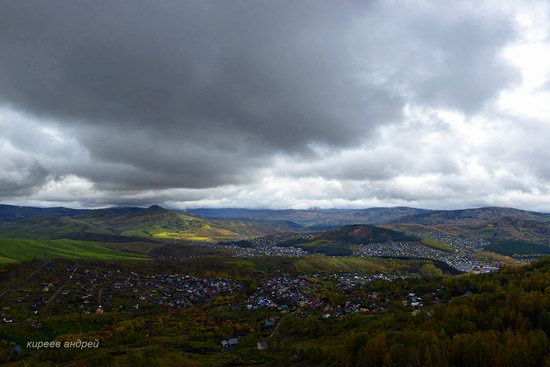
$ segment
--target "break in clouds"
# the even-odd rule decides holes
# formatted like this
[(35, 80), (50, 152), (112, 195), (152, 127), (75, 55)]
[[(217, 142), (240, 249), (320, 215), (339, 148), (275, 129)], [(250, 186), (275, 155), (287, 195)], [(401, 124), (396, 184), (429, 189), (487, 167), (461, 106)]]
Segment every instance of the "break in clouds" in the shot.
[(159, 1), (48, 2), (2, 1), (0, 16), (0, 198), (5, 203), (86, 207), (162, 204), (171, 207), (355, 207), (403, 205), (433, 208), (456, 208), (489, 205), (513, 206), (527, 209), (550, 210), (550, 40), (550, 10), (543, 1), (512, 2), (366, 1)]

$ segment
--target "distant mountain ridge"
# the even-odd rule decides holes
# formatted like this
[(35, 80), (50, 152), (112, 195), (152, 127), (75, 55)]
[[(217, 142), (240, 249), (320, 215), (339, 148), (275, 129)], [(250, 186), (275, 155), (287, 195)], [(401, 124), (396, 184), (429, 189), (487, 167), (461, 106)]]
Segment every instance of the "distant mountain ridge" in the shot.
[(493, 221), (501, 218), (508, 218), (512, 217), (527, 220), (541, 221), (550, 222), (550, 213), (546, 213), (527, 211), (518, 209), (502, 207), (485, 207), (483, 208), (453, 210), (435, 210), (425, 211), (407, 216), (401, 217), (391, 221), (395, 223), (407, 223), (430, 224), (443, 224), (452, 221), (464, 221), (479, 220)]
[(535, 244), (550, 246), (550, 214), (509, 208), (493, 207), (453, 210), (432, 210), (403, 207), (355, 209), (288, 209), (280, 210), (258, 209), (235, 209), (231, 208), (171, 210), (155, 205), (148, 208), (132, 207), (123, 207), (99, 209), (40, 208), (0, 205), (0, 231), (11, 229), (24, 233), (47, 235), (56, 238), (85, 238), (84, 234), (93, 233), (96, 239), (98, 235), (117, 235), (167, 240), (221, 241), (244, 237), (258, 236), (278, 232), (310, 232), (335, 229), (347, 225), (376, 225), (402, 232), (418, 234), (429, 231), (440, 232), (456, 236), (466, 236), (482, 238), (493, 241), (517, 240)]
[(495, 242), (512, 240), (550, 246), (550, 213), (544, 213), (521, 210), (512, 208), (488, 207), (482, 208), (455, 210), (436, 210), (398, 218), (387, 224), (387, 227), (411, 232), (436, 231), (458, 236), (466, 236), (482, 238)]
[(498, 241), (513, 240), (519, 240), (531, 243), (550, 246), (550, 213), (543, 213), (503, 207), (491, 207), (451, 210), (433, 210), (404, 207), (392, 208), (342, 209), (271, 210), (255, 209), (187, 209), (186, 213), (207, 218), (262, 218), (273, 217), (290, 220), (310, 228), (330, 230), (343, 225), (358, 224), (376, 225), (409, 233), (419, 233), (431, 231), (440, 232), (456, 236), (469, 236)]
[(181, 212), (205, 218), (230, 219), (241, 219), (264, 220), (269, 219), (288, 220), (306, 226), (338, 226), (352, 224), (370, 224), (387, 223), (402, 217), (410, 216), (422, 213), (430, 212), (430, 210), (405, 207), (374, 207), (376, 208), (356, 209), (252, 209), (227, 208), (213, 209), (206, 208), (192, 209), (188, 209)]
[(0, 221), (13, 221), (40, 216), (74, 216), (82, 213), (88, 210), (73, 209), (62, 207), (42, 208), (34, 207), (20, 206), (8, 205), (0, 204)]

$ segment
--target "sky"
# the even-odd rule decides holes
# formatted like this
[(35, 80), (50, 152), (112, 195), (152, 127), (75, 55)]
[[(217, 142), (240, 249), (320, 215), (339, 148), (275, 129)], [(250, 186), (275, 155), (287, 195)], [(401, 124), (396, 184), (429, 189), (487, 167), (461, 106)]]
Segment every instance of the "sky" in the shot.
[(170, 208), (221, 207), (275, 208), (358, 208), (378, 206), (406, 206), (440, 209), (500, 206), (550, 212), (550, 7), (548, 1), (430, 1), (410, 0), (364, 1), (284, 0), (270, 1), (146, 0), (86, 2), (59, 0), (54, 2), (7, 0), (0, 5), (0, 202), (9, 204), (90, 208), (125, 205), (148, 206), (156, 203)]

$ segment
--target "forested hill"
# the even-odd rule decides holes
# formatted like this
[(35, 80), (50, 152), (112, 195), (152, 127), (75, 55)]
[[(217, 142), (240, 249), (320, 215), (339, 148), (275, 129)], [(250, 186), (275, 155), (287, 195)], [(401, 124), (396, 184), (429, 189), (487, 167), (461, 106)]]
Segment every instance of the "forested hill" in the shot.
[(400, 232), (383, 228), (366, 225), (348, 225), (337, 229), (318, 233), (314, 235), (314, 240), (344, 244), (365, 244), (379, 242), (402, 241), (419, 241), (420, 238), (413, 236), (406, 235)]
[(308, 251), (333, 256), (347, 256), (353, 253), (352, 249), (358, 245), (365, 245), (373, 243), (380, 243), (406, 241), (421, 241), (419, 237), (384, 228), (367, 225), (347, 225), (333, 230), (316, 232), (304, 237), (293, 238), (279, 243), (279, 246), (287, 246), (298, 247)]
[(334, 365), (361, 366), (548, 366), (550, 362), (550, 260), (546, 259), (521, 268), (503, 270), (493, 274), (447, 278), (439, 286), (451, 301), (423, 310), (415, 316), (404, 317), (396, 315), (388, 318), (384, 330), (370, 329), (365, 332), (354, 333), (346, 340), (341, 360), (334, 358)]

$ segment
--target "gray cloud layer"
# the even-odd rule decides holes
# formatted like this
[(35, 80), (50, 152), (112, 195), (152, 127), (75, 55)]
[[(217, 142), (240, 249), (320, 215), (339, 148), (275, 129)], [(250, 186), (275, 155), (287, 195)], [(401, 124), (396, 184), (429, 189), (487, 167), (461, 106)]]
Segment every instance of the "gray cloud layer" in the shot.
[[(460, 168), (455, 156), (431, 157), (425, 154), (422, 161), (415, 160), (415, 133), (398, 137), (404, 143), (394, 147), (381, 139), (380, 128), (402, 125), (409, 105), (457, 110), (472, 116), (481, 111), (504, 89), (519, 82), (518, 73), (499, 56), (503, 47), (517, 38), (517, 30), (508, 15), (480, 5), (406, 1), (156, 1), (48, 2), (3, 1), (0, 13), (0, 101), (6, 110), (2, 127), (5, 132), (0, 144), (6, 163), (1, 167), (0, 196), (14, 200), (21, 197), (32, 200), (32, 189), (40, 190), (46, 182), (63, 182), (69, 177), (77, 177), (92, 185), (80, 202), (104, 203), (201, 200), (197, 190), (206, 190), (218, 200), (229, 193), (225, 189), (213, 194), (210, 189), (230, 185), (244, 188), (260, 183), (267, 171), (283, 177), (322, 177), (329, 180), (390, 180), (404, 174), (434, 172), (442, 175), (459, 174)], [(402, 198), (402, 192), (374, 189), (356, 194)], [(449, 129), (444, 122), (435, 131)], [(276, 164), (282, 158), (287, 167)]]
[(360, 82), (354, 75), (355, 66), (351, 63), (346, 32), (358, 9), (352, 6), (319, 6), (311, 2), (297, 5), (293, 2), (136, 2), (131, 5), (118, 1), (84, 5), (67, 1), (50, 4), (13, 2), (2, 11), (0, 33), (5, 56), (0, 67), (1, 97), (19, 109), (51, 117), (73, 127), (80, 139), (96, 160), (128, 164), (152, 175), (159, 175), (159, 179), (128, 177), (126, 184), (167, 187), (176, 185), (198, 187), (215, 185), (236, 180), (232, 173), (243, 166), (256, 165), (275, 151), (307, 153), (309, 142), (339, 146), (354, 143), (376, 124), (399, 117), (399, 101), (382, 88)]

